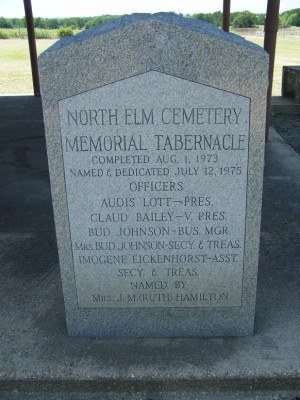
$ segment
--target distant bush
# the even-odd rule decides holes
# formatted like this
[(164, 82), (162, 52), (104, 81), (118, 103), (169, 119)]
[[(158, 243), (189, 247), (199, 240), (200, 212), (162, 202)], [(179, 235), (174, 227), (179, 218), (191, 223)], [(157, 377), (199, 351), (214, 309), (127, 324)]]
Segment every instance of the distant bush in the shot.
[(100, 24), (104, 22), (111, 21), (109, 20), (115, 19), (119, 17), (118, 15), (105, 15), (101, 16), (95, 17), (89, 20), (84, 26), (85, 29), (87, 29), (93, 26)]
[(188, 16), (191, 18), (204, 20), (213, 24), (217, 26), (221, 27), (222, 23), (222, 14), (219, 10), (218, 12), (210, 13), (207, 14), (203, 13), (199, 13), (191, 15)]
[[(0, 39), (8, 39), (10, 38), (15, 39), (17, 38), (22, 39), (26, 39), (27, 37), (27, 32), (26, 28), (10, 29), (1, 29), (0, 27)], [(35, 28), (35, 35), (36, 39), (56, 39), (59, 37), (58, 34), (58, 30), (56, 29), (45, 29)], [(77, 34), (81, 31), (77, 29), (73, 31), (73, 34)]]
[(300, 8), (297, 9), (289, 10), (282, 13), (282, 14), (280, 17), (280, 25), (281, 27), (300, 26)]
[(4, 31), (2, 30), (0, 30), (0, 39), (8, 39), (9, 38), (8, 34)]
[(235, 28), (250, 28), (254, 27), (257, 22), (257, 17), (255, 14), (248, 11), (242, 11), (244, 12), (239, 12), (233, 20), (232, 22), (232, 26)]
[(36, 28), (35, 31), (35, 35), (36, 39), (56, 39), (58, 34), (56, 30), (52, 30), (40, 29)]
[(73, 28), (67, 27), (63, 27), (58, 30), (58, 37), (61, 38), (68, 36), (73, 36), (74, 34), (73, 30), (71, 29)]
[(0, 28), (13, 28), (13, 26), (11, 20), (7, 18), (1, 17), (0, 18)]
[(22, 28), (18, 28), (20, 29), (1, 29), (2, 34), (1, 32), (0, 38), (4, 39), (11, 38), (19, 38), (23, 39), (27, 37), (27, 33), (26, 29)]

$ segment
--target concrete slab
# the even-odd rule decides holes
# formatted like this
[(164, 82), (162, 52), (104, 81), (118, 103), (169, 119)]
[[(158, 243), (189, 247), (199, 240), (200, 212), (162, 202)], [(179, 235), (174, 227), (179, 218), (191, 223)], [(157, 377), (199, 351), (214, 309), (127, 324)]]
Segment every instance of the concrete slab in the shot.
[(278, 96), (273, 96), (271, 100), (271, 112), (274, 113), (292, 113), (299, 112), (300, 110), (300, 105), (299, 103), (297, 104), (294, 99), (286, 97)]
[(125, 399), (197, 399), (293, 399), (300, 395), (300, 313), (299, 290), (300, 264), (299, 231), (300, 156), (273, 130), (266, 148), (266, 160), (255, 332), (254, 337), (221, 338), (125, 339), (69, 338), (67, 334), (55, 236), (40, 100), (32, 97), (0, 97), (1, 135), (0, 139), (1, 181), (0, 204), (1, 211), (0, 230), (1, 279), (0, 288), (0, 399), (7, 399)]

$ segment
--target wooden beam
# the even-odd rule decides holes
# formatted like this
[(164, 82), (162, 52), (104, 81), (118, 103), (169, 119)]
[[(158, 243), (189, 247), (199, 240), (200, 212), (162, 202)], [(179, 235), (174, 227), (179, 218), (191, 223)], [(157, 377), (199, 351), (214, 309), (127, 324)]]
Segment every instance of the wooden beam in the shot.
[(223, 0), (223, 6), (222, 23), (222, 28), (225, 32), (229, 32), (230, 22), (230, 0)]
[(269, 84), (267, 96), (266, 128), (265, 137), (266, 141), (268, 140), (269, 128), (270, 123), (271, 101), (272, 90), (274, 67), (275, 55), (277, 34), (278, 30), (279, 18), (279, 14), (280, 0), (268, 0), (266, 17), (265, 24), (264, 48), (269, 54)]
[(30, 55), (33, 84), (34, 94), (36, 96), (40, 96), (40, 87), (39, 76), (37, 56), (36, 43), (35, 39), (34, 24), (33, 16), (32, 11), (31, 0), (23, 0), (24, 4), (25, 13), (27, 29)]

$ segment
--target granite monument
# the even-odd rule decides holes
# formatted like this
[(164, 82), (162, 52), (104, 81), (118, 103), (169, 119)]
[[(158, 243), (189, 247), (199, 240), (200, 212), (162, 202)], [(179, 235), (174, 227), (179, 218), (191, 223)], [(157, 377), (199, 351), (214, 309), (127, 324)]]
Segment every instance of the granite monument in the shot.
[(260, 226), (266, 99), (268, 80), (268, 56), (261, 48), (235, 35), (226, 33), (206, 22), (181, 17), (171, 13), (134, 14), (96, 26), (73, 37), (60, 40), (39, 57), (42, 95), (53, 203), (68, 329), (70, 335), (118, 337), (215, 336), (249, 335), (253, 333)]

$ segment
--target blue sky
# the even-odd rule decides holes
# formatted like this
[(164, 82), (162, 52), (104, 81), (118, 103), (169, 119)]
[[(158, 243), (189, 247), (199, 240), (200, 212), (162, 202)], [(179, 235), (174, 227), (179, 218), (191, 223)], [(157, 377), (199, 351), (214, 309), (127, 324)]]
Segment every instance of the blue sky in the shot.
[[(191, 14), (199, 12), (212, 12), (222, 10), (223, 0), (105, 0), (32, 0), (33, 16), (47, 18), (62, 17), (85, 16), (91, 16), (107, 14), (127, 14), (135, 12), (143, 12), (174, 11), (178, 13)], [(267, 5), (267, 0), (231, 0), (231, 11), (239, 11), (248, 10), (257, 13), (265, 13)], [(23, 0), (0, 0), (0, 16), (11, 18), (24, 16)], [(280, 12), (294, 8), (300, 8), (300, 0), (281, 0), (280, 8)]]

